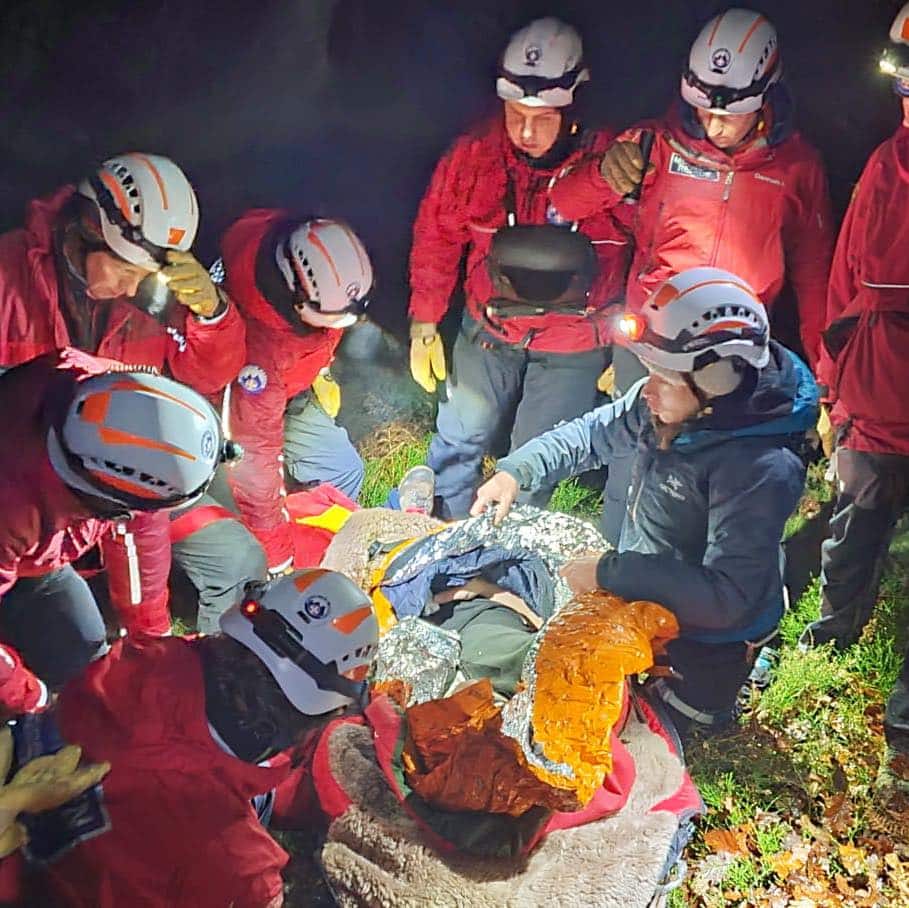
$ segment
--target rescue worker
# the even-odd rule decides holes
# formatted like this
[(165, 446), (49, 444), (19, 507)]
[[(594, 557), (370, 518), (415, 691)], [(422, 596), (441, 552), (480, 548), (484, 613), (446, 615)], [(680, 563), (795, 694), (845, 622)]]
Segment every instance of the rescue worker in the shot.
[(374, 277), (370, 259), (361, 241), (345, 223), (337, 220), (295, 218), (286, 211), (261, 209), (248, 212), (227, 230), (222, 242), (222, 257), (212, 269), (246, 321), (247, 361), (225, 393), (223, 408), (230, 434), (244, 448), (244, 461), (225, 471), (226, 484), (218, 484), (225, 508), (195, 508), (174, 518), (175, 554), (200, 592), (199, 629), (214, 631), (219, 614), (237, 601), (247, 580), (258, 579), (257, 564), (249, 564), (255, 541), (232, 519), (236, 512), (264, 549), (268, 574), (276, 575), (292, 568), (294, 553), (292, 523), (285, 506), (285, 474), (300, 487), (327, 481), (355, 501), (364, 477), (364, 467), (345, 430), (333, 421), (340, 407), (340, 388), (328, 371), (344, 330), (364, 312)]
[(136, 560), (142, 558), (141, 538), (130, 548), (116, 542), (132, 512), (152, 512), (190, 502), (205, 491), (223, 451), (218, 415), (201, 395), (170, 379), (144, 372), (104, 372), (106, 364), (77, 353), (75, 364), (53, 353), (20, 366), (0, 376), (0, 406), (5, 422), (0, 451), (4, 479), (0, 523), (0, 711), (7, 716), (46, 707), (50, 690), (55, 690), (107, 651), (105, 626), (90, 589), (71, 564), (100, 541), (105, 556), (112, 601), (127, 627), (136, 604)]
[[(215, 288), (206, 271), (189, 251), (197, 231), (199, 215), (195, 192), (175, 162), (154, 154), (128, 153), (107, 160), (76, 187), (66, 186), (47, 197), (30, 202), (24, 227), (0, 236), (0, 368), (8, 368), (67, 346), (127, 364), (164, 370), (203, 394), (214, 394), (235, 377), (244, 360), (244, 327), (239, 314)], [(131, 632), (168, 633), (167, 580), (171, 564), (167, 515), (153, 513), (131, 521), (119, 539), (122, 546), (129, 547), (142, 536), (141, 603), (120, 617)]]
[(651, 600), (668, 608), (680, 622), (681, 636), (667, 645), (673, 674), (655, 683), (655, 692), (665, 701), (681, 731), (692, 726), (711, 731), (729, 721), (738, 691), (750, 671), (749, 660), (760, 643), (774, 632), (784, 608), (779, 549), (785, 522), (800, 498), (806, 471), (798, 451), (817, 414), (817, 387), (805, 363), (769, 337), (766, 309), (745, 281), (719, 268), (694, 268), (668, 280), (639, 310), (620, 319), (621, 336), (650, 372), (623, 397), (538, 437), (499, 462), (497, 473), (479, 489), (472, 514), (494, 505), (500, 521), (520, 492), (628, 457), (634, 458), (628, 511), (617, 551), (569, 563), (562, 572), (575, 593), (601, 587), (629, 600)]
[[(894, 90), (901, 100), (903, 120), (896, 133), (873, 152), (858, 182), (840, 231), (832, 266), (827, 301), (827, 322), (819, 372), (836, 441), (833, 457), (838, 494), (830, 526), (831, 535), (822, 546), (821, 615), (801, 636), (804, 647), (832, 642), (841, 651), (856, 641), (870, 618), (878, 592), (882, 569), (897, 521), (909, 505), (909, 411), (906, 404), (906, 352), (909, 348), (909, 229), (904, 222), (909, 193), (909, 4), (905, 4), (893, 22), (880, 69), (892, 77)], [(909, 796), (909, 781), (891, 769), (909, 758), (909, 665), (904, 658), (903, 669), (888, 702), (883, 723), (888, 747), (881, 776), (885, 788), (900, 787)]]
[(250, 589), (246, 599), (221, 617), (222, 634), (204, 637), (117, 641), (109, 655), (64, 690), (54, 711), (24, 726), (22, 738), (36, 725), (46, 740), (79, 741), (87, 760), (109, 762), (110, 770), (103, 782), (62, 810), (29, 821), (29, 854), (42, 864), (44, 904), (90, 908), (138, 904), (188, 908), (232, 905), (245, 908), (278, 908), (283, 902), (282, 869), (289, 857), (265, 829), (273, 810), (288, 822), (304, 823), (309, 764), (301, 740), (338, 713), (355, 711), (365, 704), (366, 686), (362, 681), (378, 643), (378, 626), (369, 600), (350, 580), (332, 571), (302, 571)]
[[(741, 276), (771, 310), (785, 283), (790, 285), (797, 303), (802, 345), (810, 366), (815, 367), (824, 317), (826, 284), (833, 240), (829, 198), (823, 165), (817, 151), (794, 129), (792, 103), (782, 79), (782, 64), (775, 27), (762, 14), (734, 7), (709, 20), (693, 43), (681, 83), (681, 97), (662, 120), (641, 123), (623, 132), (602, 156), (592, 156), (554, 184), (550, 199), (562, 217), (577, 218), (608, 210), (624, 221), (633, 235), (635, 250), (628, 275), (625, 306), (636, 313), (654, 290), (674, 274), (701, 265), (717, 266)], [(628, 465), (613, 464), (606, 484), (606, 536), (614, 545), (619, 540), (629, 482)], [(614, 357), (614, 388), (623, 395), (645, 370), (620, 346)], [(640, 147), (645, 136), (653, 137), (646, 170)], [(636, 205), (621, 204), (634, 191), (641, 197)]]
[[(635, 250), (626, 288), (626, 309), (637, 312), (651, 293), (669, 277), (687, 268), (707, 265), (729, 269), (752, 285), (769, 310), (787, 280), (792, 284), (797, 300), (802, 344), (810, 365), (816, 364), (824, 313), (824, 297), (833, 239), (828, 191), (822, 161), (813, 147), (794, 129), (791, 101), (782, 79), (782, 64), (775, 27), (761, 14), (734, 7), (713, 18), (702, 29), (691, 48), (687, 68), (681, 79), (681, 98), (661, 121), (641, 123), (621, 133), (603, 156), (589, 159), (556, 182), (550, 197), (563, 217), (583, 217), (604, 209), (624, 215), (633, 233)], [(646, 175), (639, 143), (643, 133), (653, 134)], [(620, 206), (623, 199), (640, 186), (640, 202), (634, 206)], [(618, 384), (621, 392), (634, 380)]]
[[(564, 419), (579, 415), (596, 404), (597, 379), (609, 361), (606, 307), (620, 296), (627, 243), (606, 211), (597, 211), (575, 223), (559, 218), (548, 203), (547, 189), (556, 175), (588, 153), (600, 156), (613, 136), (609, 131), (584, 131), (576, 115), (576, 91), (589, 77), (578, 32), (555, 18), (535, 20), (513, 35), (502, 57), (496, 87), (503, 109), (457, 141), (436, 168), (416, 218), (410, 262), (411, 371), (415, 380), (430, 394), (447, 374), (446, 398), (440, 401), (435, 434), (429, 449), (428, 464), (435, 471), (440, 517), (464, 518), (481, 477), (483, 456), (513, 449)], [(486, 265), (493, 237), (511, 228), (526, 230), (527, 225), (550, 225), (551, 231), (578, 230), (593, 242), (600, 272), (587, 300), (579, 310), (510, 315), (506, 307), (490, 307), (495, 293)], [(453, 351), (449, 376), (438, 326), (448, 310), (466, 251), (465, 311)], [(552, 490), (546, 485), (532, 496), (533, 503), (544, 504)]]

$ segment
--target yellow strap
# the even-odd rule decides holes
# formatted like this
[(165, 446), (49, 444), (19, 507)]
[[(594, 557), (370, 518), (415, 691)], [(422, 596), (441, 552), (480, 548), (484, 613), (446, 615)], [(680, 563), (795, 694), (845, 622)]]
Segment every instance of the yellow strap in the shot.
[(337, 504), (333, 504), (322, 513), (315, 515), (295, 518), (295, 523), (324, 529), (337, 533), (343, 527), (353, 512)]
[(371, 573), (369, 581), (369, 592), (374, 605), (381, 635), (387, 632), (396, 622), (396, 617), (391, 603), (381, 590), (381, 584), (390, 565), (401, 552), (417, 541), (440, 532), (448, 528), (447, 523), (429, 531), (423, 536), (410, 538), (398, 544), (385, 555), (377, 566)]

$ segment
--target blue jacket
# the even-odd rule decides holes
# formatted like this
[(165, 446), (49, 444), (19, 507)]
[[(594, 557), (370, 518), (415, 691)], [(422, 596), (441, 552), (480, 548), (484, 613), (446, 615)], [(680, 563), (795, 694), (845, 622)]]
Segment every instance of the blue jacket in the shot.
[(783, 611), (780, 545), (785, 522), (796, 506), (803, 490), (805, 470), (798, 452), (806, 432), (817, 419), (817, 388), (809, 369), (796, 355), (772, 342), (770, 364), (752, 375), (738, 391), (713, 401), (713, 412), (694, 422), (664, 450), (659, 450), (649, 410), (641, 394), (644, 379), (620, 399), (537, 437), (498, 463), (498, 469), (514, 475), (523, 490), (535, 490), (542, 484), (608, 465), (613, 458), (633, 456), (632, 480), (618, 550), (602, 557), (598, 567), (598, 584), (625, 598), (657, 601), (674, 612), (686, 637), (707, 642), (732, 642), (759, 638), (774, 629)]

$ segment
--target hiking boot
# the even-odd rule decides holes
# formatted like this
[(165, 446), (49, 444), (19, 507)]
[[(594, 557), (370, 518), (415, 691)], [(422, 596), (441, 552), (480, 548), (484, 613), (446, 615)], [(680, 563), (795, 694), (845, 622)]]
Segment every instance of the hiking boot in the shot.
[(835, 652), (842, 653), (859, 638), (854, 632), (846, 632), (835, 626), (830, 618), (821, 618), (806, 626), (799, 638), (797, 646), (800, 652), (804, 653), (832, 642)]
[(878, 801), (885, 807), (895, 807), (901, 811), (909, 810), (909, 753), (898, 750), (888, 743), (883, 756), (875, 783), (875, 790)]
[(407, 471), (398, 486), (398, 493), (400, 510), (412, 513), (420, 513), (428, 516), (432, 514), (434, 505), (435, 474), (431, 468), (425, 465), (417, 465)]
[(897, 840), (905, 842), (909, 836), (909, 754), (887, 744), (874, 786), (874, 797), (868, 808), (869, 824), (873, 830), (883, 832)]

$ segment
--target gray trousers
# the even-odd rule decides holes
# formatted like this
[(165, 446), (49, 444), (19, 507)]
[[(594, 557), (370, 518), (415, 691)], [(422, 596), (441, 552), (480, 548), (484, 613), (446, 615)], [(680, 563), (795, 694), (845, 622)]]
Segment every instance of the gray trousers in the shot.
[[(815, 645), (835, 640), (838, 648), (843, 649), (856, 641), (870, 618), (876, 601), (885, 561), (896, 524), (909, 505), (909, 457), (895, 454), (881, 454), (838, 448), (836, 454), (836, 469), (839, 492), (830, 525), (830, 535), (822, 547), (822, 616), (805, 631)], [(909, 667), (905, 656), (902, 672), (887, 703), (884, 724), (887, 740), (909, 755)]]
[[(564, 421), (571, 420), (594, 408), (598, 404), (597, 378), (607, 364), (609, 351), (602, 349), (572, 353), (544, 353), (500, 342), (484, 331), (478, 323), (465, 316), (454, 346), (445, 399), (439, 403), (436, 431), (429, 448), (428, 464), (436, 474), (436, 496), (442, 500), (442, 516), (450, 520), (466, 517), (482, 476), (482, 461), (485, 455), (502, 456)], [(542, 507), (547, 504), (554, 486), (548, 486), (518, 499)]]
[[(186, 537), (173, 545), (173, 559), (182, 569), (198, 593), (199, 605), (197, 627), (203, 633), (217, 633), (219, 615), (241, 600), (248, 581), (265, 579), (266, 559), (260, 543), (239, 519), (220, 519)], [(346, 432), (329, 417), (307, 391), (290, 400), (286, 411), (284, 448), (285, 466), (289, 479), (303, 485), (325, 482), (330, 483), (355, 500), (363, 481), (364, 467)], [(206, 495), (194, 508), (218, 504), (237, 514), (237, 509), (222, 472)]]

